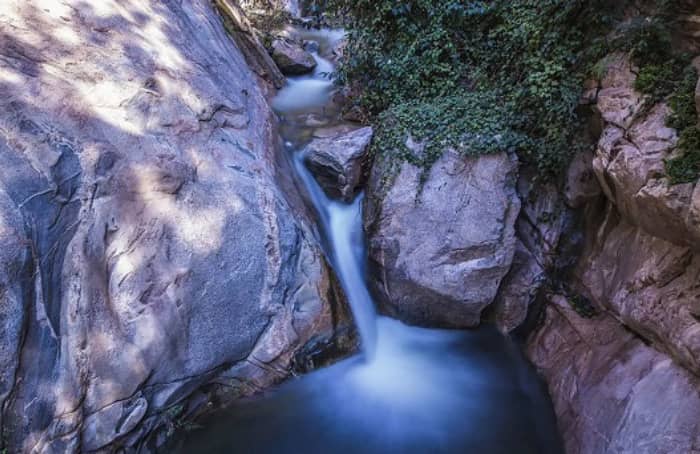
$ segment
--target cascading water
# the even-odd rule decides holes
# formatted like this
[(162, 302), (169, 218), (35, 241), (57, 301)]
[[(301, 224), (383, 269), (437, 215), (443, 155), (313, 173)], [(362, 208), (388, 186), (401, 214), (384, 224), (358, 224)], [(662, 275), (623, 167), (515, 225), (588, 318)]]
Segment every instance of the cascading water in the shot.
[(505, 453), (560, 453), (561, 449), (551, 405), (540, 383), (516, 346), (494, 329), (488, 327), (473, 331), (434, 330), (407, 326), (397, 321), (377, 316), (365, 282), (365, 252), (361, 216), (362, 194), (349, 204), (329, 199), (304, 164), (303, 146), (308, 137), (310, 116), (327, 115), (333, 87), (326, 74), (333, 70), (332, 64), (320, 55), (342, 37), (341, 31), (300, 31), (301, 37), (319, 42), (321, 50), (314, 55), (319, 63), (312, 76), (291, 78), (272, 103), (282, 119), (282, 134), (299, 178), (303, 183), (318, 215), (330, 258), (349, 300), (360, 336), (364, 355), (355, 357), (289, 382), (270, 395), (244, 402), (207, 420), (202, 429), (181, 435), (178, 452), (229, 453)]

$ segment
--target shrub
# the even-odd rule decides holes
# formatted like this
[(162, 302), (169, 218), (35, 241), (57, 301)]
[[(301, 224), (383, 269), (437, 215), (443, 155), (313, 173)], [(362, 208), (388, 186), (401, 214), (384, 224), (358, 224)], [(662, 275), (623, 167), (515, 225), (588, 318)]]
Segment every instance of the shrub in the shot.
[[(605, 25), (607, 18), (596, 12), (602, 10), (602, 1), (538, 0), (454, 1), (450, 0), (415, 0), (404, 2), (389, 0), (334, 0), (335, 9), (349, 13), (349, 45), (338, 75), (341, 82), (359, 86), (362, 95), (357, 103), (381, 125), (372, 149), (377, 153), (416, 161), (404, 144), (406, 133), (435, 142), (418, 161), (429, 166), (447, 145), (471, 154), (510, 150), (517, 151), (522, 160), (537, 167), (543, 177), (556, 175), (577, 149), (576, 138), (581, 136), (582, 123), (577, 114), (581, 86), (591, 60), (606, 48), (590, 37)], [(381, 133), (386, 127), (391, 132)]]

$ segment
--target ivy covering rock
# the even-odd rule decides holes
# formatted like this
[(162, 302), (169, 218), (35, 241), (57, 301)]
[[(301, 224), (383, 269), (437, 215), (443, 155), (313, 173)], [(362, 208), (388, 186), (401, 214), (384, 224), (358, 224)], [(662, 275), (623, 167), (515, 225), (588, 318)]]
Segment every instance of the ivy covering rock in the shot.
[[(355, 101), (377, 125), (372, 151), (379, 158), (400, 162), (404, 160), (429, 168), (448, 147), (467, 154), (481, 154), (502, 151), (516, 152), (523, 163), (536, 167), (544, 179), (558, 176), (574, 153), (590, 145), (585, 142), (579, 104), (583, 82), (601, 58), (613, 50), (624, 50), (642, 55), (652, 54), (658, 57), (646, 58), (639, 79), (639, 89), (657, 101), (680, 89), (683, 72), (676, 69), (688, 63), (681, 56), (671, 55), (666, 41), (671, 25), (663, 13), (674, 10), (674, 0), (657, 0), (654, 6), (659, 16), (627, 23), (623, 14), (624, 2), (548, 0), (483, 1), (417, 0), (399, 2), (391, 0), (331, 0), (332, 6), (346, 18), (349, 42), (338, 80), (361, 93)], [(680, 125), (682, 156), (668, 164), (668, 172), (674, 182), (696, 178), (698, 132), (684, 123)]]

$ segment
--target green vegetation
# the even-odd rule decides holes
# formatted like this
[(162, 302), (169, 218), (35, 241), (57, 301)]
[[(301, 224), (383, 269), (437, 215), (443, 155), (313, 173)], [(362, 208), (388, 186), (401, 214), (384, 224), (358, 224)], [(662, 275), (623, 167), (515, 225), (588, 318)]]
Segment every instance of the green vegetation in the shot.
[(693, 67), (688, 67), (683, 77), (669, 97), (669, 104), (673, 112), (668, 121), (668, 126), (672, 127), (679, 131), (678, 156), (666, 161), (666, 168), (670, 181), (675, 184), (694, 182), (700, 178), (700, 128), (698, 128), (698, 116), (695, 103), (695, 86), (699, 77)]
[[(614, 44), (615, 48), (630, 52), (632, 58), (639, 68), (638, 76), (635, 82), (635, 89), (647, 95), (645, 103), (648, 108), (661, 101), (667, 100), (672, 112), (667, 122), (668, 126), (677, 130), (679, 135), (678, 156), (666, 161), (666, 169), (669, 180), (672, 184), (695, 182), (700, 176), (700, 133), (695, 103), (695, 88), (698, 76), (695, 70), (690, 64), (690, 57), (675, 50), (670, 31), (673, 26), (670, 18), (662, 15), (656, 18), (637, 20), (628, 25)], [(673, 11), (671, 1), (665, 0), (659, 7), (660, 11)]]
[[(335, 0), (336, 7), (350, 13), (348, 54), (339, 72), (340, 81), (358, 87), (361, 94), (358, 103), (378, 124), (373, 150), (381, 157), (397, 157), (430, 166), (448, 145), (468, 154), (516, 151), (522, 160), (537, 167), (543, 177), (556, 175), (576, 150), (582, 125), (577, 110), (582, 83), (591, 61), (599, 59), (604, 46), (592, 46), (588, 35), (599, 35), (608, 18), (595, 12), (602, 9), (602, 2), (559, 0), (508, 0), (455, 2), (448, 0), (413, 0), (408, 2), (363, 0)], [(408, 133), (415, 142), (425, 143), (426, 149), (419, 155), (404, 145)]]
[[(379, 158), (397, 162), (404, 160), (429, 168), (449, 146), (468, 155), (514, 150), (522, 161), (537, 168), (541, 177), (548, 178), (558, 175), (576, 151), (591, 144), (583, 143), (583, 121), (579, 114), (579, 99), (584, 78), (604, 75), (606, 62), (602, 57), (615, 50), (628, 52), (641, 69), (635, 87), (648, 96), (648, 107), (664, 99), (671, 99), (676, 116), (684, 119), (675, 121), (681, 136), (682, 155), (666, 163), (672, 182), (690, 181), (697, 178), (698, 162), (697, 142), (700, 135), (695, 127), (694, 104), (688, 97), (687, 57), (672, 52), (670, 19), (663, 14), (674, 9), (672, 0), (656, 0), (657, 17), (621, 22), (623, 3), (600, 0), (501, 0), (479, 1), (429, 0), (331, 0), (332, 7), (346, 18), (349, 40), (345, 58), (338, 74), (340, 83), (349, 84), (360, 96), (355, 101), (378, 127), (372, 150)], [(416, 146), (406, 146), (408, 136)]]

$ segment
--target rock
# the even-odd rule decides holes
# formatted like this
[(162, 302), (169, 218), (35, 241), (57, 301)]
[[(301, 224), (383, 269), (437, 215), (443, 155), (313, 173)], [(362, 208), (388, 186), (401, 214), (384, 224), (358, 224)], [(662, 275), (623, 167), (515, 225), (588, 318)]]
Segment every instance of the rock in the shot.
[(317, 52), (320, 50), (320, 46), (318, 42), (317, 41), (309, 40), (305, 40), (303, 43), (303, 49), (310, 53)]
[(257, 73), (250, 69), (241, 48), (248, 44), (230, 40), (210, 1), (171, 2), (126, 0), (100, 2), (98, 9), (72, 0), (61, 2), (0, 2), (0, 15), (13, 24), (0, 43), (0, 73), (0, 307), (0, 392), (4, 448), (9, 452), (80, 452), (94, 449), (140, 451), (151, 438), (156, 444), (175, 422), (172, 407), (186, 407), (192, 415), (215, 394), (221, 402), (270, 386), (290, 374), (298, 355), (309, 345), (332, 344), (338, 333), (350, 326), (344, 299), (315, 238), (308, 218), (296, 206), (279, 176), (289, 169), (278, 169), (276, 126)]
[(337, 136), (325, 138), (316, 138), (311, 141), (304, 151), (306, 164), (324, 190), (330, 197), (342, 199), (347, 202), (352, 200), (361, 183), (364, 163), (373, 134), (372, 127), (366, 127)]
[(625, 452), (654, 453), (695, 453), (700, 443), (700, 382), (698, 378), (624, 329), (614, 318), (603, 314), (591, 319), (580, 318), (562, 296), (555, 296), (547, 308), (543, 327), (529, 341), (527, 354), (547, 381), (567, 453), (573, 454)]
[(317, 64), (315, 60), (311, 54), (304, 50), (302, 46), (288, 39), (281, 38), (273, 41), (271, 54), (273, 59), (284, 75), (301, 75), (313, 71)]
[(512, 266), (501, 283), (491, 312), (492, 318), (501, 331), (510, 332), (521, 326), (526, 319), (531, 306), (539, 295), (542, 288), (553, 276), (559, 266), (557, 259), (562, 235), (575, 236), (571, 231), (573, 225), (571, 212), (565, 205), (557, 187), (551, 183), (533, 183), (535, 175), (530, 170), (521, 170), (517, 188), (519, 199), (523, 202), (516, 224), (516, 246)]
[[(567, 204), (586, 214), (585, 247), (569, 281), (571, 295), (552, 296), (546, 309), (543, 326), (528, 341), (529, 356), (547, 380), (568, 453), (607, 452), (696, 452), (700, 443), (700, 380), (700, 304), (700, 265), (697, 205), (700, 196), (695, 184), (670, 185), (665, 175), (664, 160), (673, 155), (677, 142), (676, 132), (665, 125), (670, 109), (663, 102), (641, 111), (642, 96), (633, 89), (635, 74), (626, 56), (615, 54), (606, 60), (609, 64), (594, 102), (602, 121), (602, 133), (591, 163), (600, 191), (589, 177), (589, 157), (583, 156), (569, 168), (565, 190)], [(589, 303), (600, 314), (590, 319), (579, 317), (567, 300)]]
[(233, 0), (214, 0), (214, 3), (222, 16), (227, 26), (227, 30), (233, 34), (239, 48), (245, 57), (247, 64), (255, 73), (278, 89), (283, 87), (285, 83), (285, 78), (263, 45), (258, 38), (258, 34), (248, 19), (238, 3)]
[(578, 266), (575, 280), (581, 284), (582, 293), (598, 307), (608, 309), (623, 323), (658, 349), (667, 353), (693, 373), (700, 375), (700, 321), (692, 315), (693, 304), (700, 300), (700, 257), (687, 247), (677, 246), (660, 238), (649, 235), (645, 231), (631, 225), (612, 211), (587, 237), (595, 239), (595, 243), (588, 247)]
[[(24, 296), (24, 292), (28, 290), (27, 286), (32, 280), (32, 257), (30, 247), (31, 243), (26, 235), (24, 221), (20, 211), (5, 191), (4, 185), (0, 181), (0, 246), (0, 304), (0, 409), (4, 406), (7, 398), (15, 386), (17, 369), (19, 365), (23, 327), (26, 322), (29, 302)], [(9, 423), (4, 420), (4, 415), (0, 414), (0, 427)]]
[[(593, 169), (605, 195), (613, 202), (620, 213), (627, 221), (641, 228), (647, 233), (681, 246), (688, 246), (700, 251), (700, 232), (689, 216), (694, 184), (670, 185), (666, 176), (664, 161), (673, 155), (678, 140), (676, 131), (665, 125), (671, 109), (664, 103), (659, 103), (647, 111), (641, 112), (640, 95), (634, 92), (633, 87), (635, 76), (625, 56), (616, 55), (611, 61), (606, 74), (601, 83), (602, 88), (598, 96), (598, 103), (595, 108), (599, 111), (604, 122), (602, 135), (593, 159)], [(625, 99), (635, 99), (627, 103), (612, 102), (616, 93), (625, 93)]]
[(580, 208), (599, 197), (602, 193), (600, 186), (592, 167), (593, 156), (591, 152), (585, 151), (575, 155), (567, 171), (564, 193), (567, 205), (573, 208)]
[(370, 178), (365, 210), (365, 226), (368, 236), (370, 267), (370, 282), (380, 297), (379, 304), (384, 312), (414, 324), (467, 327), (479, 325), (482, 310), (493, 302), (501, 281), (511, 266), (516, 245), (515, 224), (521, 206), (516, 191), (517, 161), (505, 153), (475, 157), (466, 157), (447, 150), (428, 172), (425, 182), (421, 185), (421, 169), (404, 162), (394, 174), (386, 161), (376, 162)]

